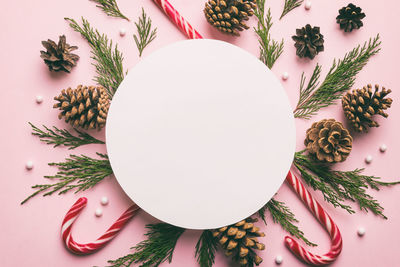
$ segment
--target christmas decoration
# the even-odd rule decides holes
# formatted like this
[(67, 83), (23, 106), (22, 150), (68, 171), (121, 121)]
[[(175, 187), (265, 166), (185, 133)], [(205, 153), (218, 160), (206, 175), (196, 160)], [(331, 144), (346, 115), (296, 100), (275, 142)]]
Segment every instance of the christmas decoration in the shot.
[(116, 0), (90, 0), (98, 4), (95, 6), (97, 7), (104, 11), (108, 16), (120, 18), (124, 19), (128, 21), (129, 21), (129, 19), (121, 13), (117, 4)]
[(253, 9), (257, 8), (256, 7), (256, 0), (209, 0), (205, 5), (204, 11), (207, 21), (221, 32), (237, 36), (241, 36), (239, 32), (249, 28), (245, 23), (254, 13)]
[(367, 132), (370, 127), (379, 127), (378, 123), (371, 118), (375, 115), (380, 115), (386, 118), (388, 117), (388, 114), (383, 111), (390, 108), (393, 101), (391, 98), (386, 98), (387, 95), (391, 93), (391, 90), (384, 87), (379, 92), (379, 85), (375, 85), (374, 93), (371, 84), (369, 84), (361, 89), (351, 90), (346, 93), (342, 98), (342, 106), (346, 117), (349, 121), (353, 128), (358, 132)]
[(254, 251), (254, 249), (259, 250), (265, 250), (265, 245), (258, 242), (257, 237), (261, 237), (265, 236), (264, 233), (260, 232), (258, 227), (253, 224), (258, 220), (256, 219), (248, 218), (233, 225), (223, 227), (213, 231), (213, 236), (219, 240), (219, 244), (223, 247), (227, 256), (232, 256), (233, 260), (238, 263), (242, 266), (253, 266), (255, 263), (257, 266), (262, 262), (262, 258), (257, 255)]
[(102, 129), (105, 125), (108, 111), (110, 104), (108, 95), (102, 86), (93, 87), (95, 86), (88, 86), (77, 85), (79, 86), (75, 89), (68, 88), (67, 90), (63, 89), (60, 95), (54, 98), (58, 103), (54, 104), (53, 108), (57, 108), (61, 110), (59, 115), (59, 119), (64, 117), (66, 122), (69, 123), (75, 127), (81, 127), (85, 129)]
[(347, 5), (349, 6), (344, 7), (339, 10), (339, 14), (336, 18), (336, 22), (340, 25), (340, 29), (342, 29), (346, 32), (350, 32), (354, 29), (358, 29), (362, 27), (363, 25), (362, 19), (366, 16), (365, 13), (363, 13), (361, 8), (354, 5), (354, 4), (351, 3)]
[(313, 27), (309, 24), (308, 24), (302, 28), (296, 30), (296, 35), (292, 36), (292, 39), (295, 41), (296, 53), (300, 58), (306, 57), (312, 59), (320, 52), (324, 51), (324, 41), (323, 36), (320, 32), (320, 27)]
[(348, 130), (344, 128), (343, 124), (333, 119), (325, 119), (318, 122), (313, 123), (311, 127), (307, 130), (306, 135), (305, 143), (308, 152), (312, 155), (316, 156), (317, 159), (322, 162), (334, 163), (335, 162), (341, 162), (345, 160), (351, 152), (353, 139), (350, 134)]
[(142, 14), (138, 22), (135, 22), (135, 23), (139, 37), (135, 34), (133, 35), (137, 47), (139, 51), (139, 57), (141, 56), (143, 51), (146, 46), (156, 38), (157, 30), (157, 28), (151, 30), (152, 24), (152, 22), (150, 18), (148, 18), (143, 8), (142, 9)]
[(304, 0), (285, 0), (284, 8), (281, 14), (280, 19), (281, 19), (287, 14), (294, 9), (298, 7), (302, 4)]
[(64, 71), (69, 73), (72, 69), (72, 67), (76, 65), (76, 63), (79, 58), (79, 56), (71, 52), (79, 48), (76, 46), (70, 46), (67, 42), (66, 44), (66, 39), (65, 34), (59, 37), (58, 45), (53, 41), (49, 39), (46, 41), (42, 41), (42, 45), (46, 48), (46, 51), (40, 51), (41, 55), (40, 57), (44, 60), (45, 63), (48, 67), (50, 71)]

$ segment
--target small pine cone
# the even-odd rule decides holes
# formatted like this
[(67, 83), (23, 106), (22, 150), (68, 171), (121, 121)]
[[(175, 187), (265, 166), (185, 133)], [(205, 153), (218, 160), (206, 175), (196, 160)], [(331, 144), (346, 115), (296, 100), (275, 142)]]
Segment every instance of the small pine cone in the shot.
[(312, 27), (309, 23), (306, 26), (300, 29), (296, 29), (296, 35), (291, 37), (295, 41), (296, 53), (300, 58), (306, 57), (312, 59), (320, 52), (324, 51), (324, 41), (323, 36), (320, 32), (320, 27)]
[(77, 46), (70, 46), (67, 42), (66, 44), (66, 39), (65, 34), (59, 37), (58, 45), (53, 41), (49, 39), (46, 41), (42, 41), (42, 45), (46, 48), (47, 51), (40, 51), (41, 57), (45, 63), (48, 67), (50, 71), (64, 71), (69, 73), (71, 71), (72, 67), (76, 65), (77, 60), (80, 58), (77, 54), (70, 53), (78, 48)]
[(219, 243), (224, 248), (226, 256), (232, 256), (233, 260), (238, 263), (242, 266), (250, 267), (251, 266), (258, 265), (264, 260), (256, 254), (254, 250), (264, 250), (266, 246), (258, 241), (257, 237), (262, 237), (266, 235), (259, 231), (259, 227), (253, 226), (257, 219), (248, 218), (235, 224), (217, 229), (213, 231), (213, 236), (218, 239)]
[(334, 119), (325, 119), (318, 122), (314, 122), (311, 127), (307, 130), (306, 134), (305, 145), (309, 154), (315, 156), (319, 161), (324, 162), (330, 163), (343, 162), (347, 158), (350, 153), (352, 149), (352, 143), (353, 139), (348, 130), (344, 127), (342, 123), (337, 121)]
[(205, 5), (204, 11), (207, 21), (221, 32), (237, 36), (240, 36), (239, 31), (249, 28), (245, 23), (254, 13), (253, 9), (256, 8), (256, 0), (209, 0)]
[(60, 95), (54, 98), (58, 103), (54, 104), (53, 108), (57, 108), (61, 110), (59, 115), (59, 119), (64, 117), (66, 122), (71, 124), (74, 127), (81, 127), (85, 129), (102, 129), (105, 125), (108, 111), (110, 104), (110, 99), (105, 89), (101, 86), (84, 86), (80, 85), (75, 89), (68, 88), (67, 90), (63, 89)]
[(380, 115), (386, 118), (388, 117), (388, 114), (383, 111), (390, 108), (393, 101), (391, 98), (385, 98), (391, 91), (390, 89), (386, 90), (384, 86), (380, 92), (379, 89), (379, 85), (375, 85), (375, 89), (373, 93), (371, 83), (361, 89), (351, 90), (346, 93), (342, 98), (342, 106), (346, 117), (354, 129), (358, 132), (367, 132), (370, 127), (379, 127), (378, 123), (371, 118), (375, 115)]
[(346, 32), (350, 32), (354, 29), (358, 29), (362, 27), (363, 25), (362, 19), (366, 16), (364, 12), (363, 14), (361, 8), (354, 5), (354, 4), (351, 3), (347, 5), (349, 6), (344, 7), (339, 10), (339, 14), (336, 18), (336, 22), (340, 25), (340, 29), (342, 29)]

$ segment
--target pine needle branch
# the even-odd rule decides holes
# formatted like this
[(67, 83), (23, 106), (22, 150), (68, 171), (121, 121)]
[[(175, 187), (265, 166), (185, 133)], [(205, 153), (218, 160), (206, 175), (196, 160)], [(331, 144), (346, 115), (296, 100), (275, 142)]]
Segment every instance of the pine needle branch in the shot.
[(260, 53), (259, 59), (266, 65), (271, 69), (278, 58), (279, 58), (283, 51), (284, 45), (283, 39), (279, 42), (273, 39), (270, 34), (270, 30), (273, 24), (270, 9), (268, 11), (265, 15), (265, 0), (257, 0), (256, 2), (257, 6), (254, 11), (255, 16), (257, 17), (258, 21), (257, 27), (254, 27), (254, 30), (258, 37)]
[(342, 93), (350, 89), (354, 84), (356, 76), (367, 63), (369, 59), (380, 51), (380, 39), (379, 34), (374, 38), (372, 38), (361, 47), (360, 45), (355, 48), (350, 52), (346, 54), (342, 60), (334, 61), (324, 81), (319, 86), (319, 79), (321, 71), (321, 66), (317, 64), (311, 77), (306, 87), (305, 87), (305, 77), (303, 72), (300, 85), (300, 94), (299, 101), (294, 111), (294, 116), (297, 118), (309, 119), (314, 115), (322, 108), (332, 105), (335, 101), (341, 97)]
[(268, 209), (272, 217), (273, 223), (279, 223), (285, 231), (298, 238), (303, 240), (307, 245), (314, 246), (318, 246), (311, 242), (304, 236), (304, 232), (302, 231), (294, 224), (299, 222), (298, 221), (292, 211), (283, 202), (275, 200), (273, 197), (263, 208), (258, 211), (258, 214), (266, 225), (266, 217), (265, 213)]
[(40, 184), (31, 187), (36, 190), (36, 191), (20, 203), (23, 204), (25, 203), (30, 199), (39, 194), (44, 193), (43, 196), (49, 196), (56, 192), (60, 195), (75, 189), (75, 193), (89, 189), (93, 187), (105, 178), (113, 173), (107, 155), (98, 153), (96, 154), (102, 159), (95, 159), (82, 155), (80, 156), (72, 155), (63, 162), (57, 163), (49, 163), (49, 166), (54, 166), (58, 167), (58, 171), (56, 175), (43, 177), (58, 182), (50, 184)]
[(218, 247), (218, 243), (216, 239), (210, 230), (204, 230), (197, 243), (195, 248), (196, 248), (195, 256), (200, 266), (201, 267), (212, 267), (215, 261), (215, 254), (217, 251)]
[(92, 144), (105, 144), (104, 142), (95, 138), (87, 133), (78, 130), (74, 128), (74, 131), (79, 135), (77, 136), (73, 135), (72, 133), (65, 129), (60, 129), (54, 126), (52, 130), (44, 125), (43, 124), (44, 130), (41, 129), (29, 122), (29, 123), (32, 128), (32, 135), (38, 136), (41, 141), (54, 146), (52, 147), (56, 147), (62, 145), (67, 147), (71, 150), (83, 145)]
[(98, 4), (95, 6), (101, 9), (109, 16), (125, 19), (125, 20), (130, 21), (127, 17), (122, 14), (117, 4), (116, 0), (90, 0)]
[(92, 49), (92, 58), (96, 62), (92, 64), (95, 66), (97, 75), (94, 79), (97, 83), (105, 87), (111, 99), (124, 77), (123, 63), (123, 55), (118, 49), (117, 45), (113, 48), (112, 40), (109, 40), (105, 34), (101, 34), (96, 30), (91, 27), (88, 21), (82, 18), (82, 28), (75, 20), (68, 18), (64, 19), (69, 22), (69, 24), (75, 31), (80, 33), (89, 43), (89, 44)]
[(285, 0), (284, 8), (280, 17), (280, 20), (287, 14), (294, 9), (300, 6), (303, 2), (303, 0)]
[(111, 264), (110, 267), (116, 267), (129, 266), (133, 263), (140, 264), (144, 267), (155, 267), (167, 260), (171, 263), (174, 249), (179, 238), (185, 230), (185, 229), (177, 227), (164, 223), (159, 223), (157, 224), (150, 224), (145, 226), (149, 231), (145, 234), (147, 239), (141, 242), (134, 247), (135, 252), (117, 259), (108, 261)]
[(400, 182), (382, 182), (379, 177), (363, 175), (362, 173), (363, 169), (356, 169), (352, 171), (341, 171), (331, 170), (330, 166), (315, 161), (308, 156), (303, 154), (305, 151), (295, 152), (294, 165), (299, 171), (304, 181), (314, 189), (322, 192), (324, 199), (335, 207), (341, 207), (351, 214), (356, 212), (349, 206), (342, 203), (346, 200), (349, 200), (355, 202), (359, 205), (360, 210), (369, 211), (386, 219), (388, 218), (383, 214), (384, 208), (371, 196), (366, 191), (369, 187), (377, 191), (383, 186), (392, 186), (400, 183)]
[(139, 21), (135, 23), (139, 37), (135, 33), (133, 36), (134, 39), (137, 47), (139, 51), (140, 58), (145, 47), (151, 43), (156, 37), (157, 33), (157, 28), (156, 28), (152, 30), (152, 19), (148, 18), (143, 8), (142, 9), (142, 13), (140, 18), (139, 16)]

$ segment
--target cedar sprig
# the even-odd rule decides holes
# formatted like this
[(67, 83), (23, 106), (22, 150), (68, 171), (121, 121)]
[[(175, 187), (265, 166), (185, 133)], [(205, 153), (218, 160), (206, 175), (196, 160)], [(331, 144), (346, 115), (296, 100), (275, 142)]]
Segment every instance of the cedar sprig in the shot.
[(43, 196), (49, 196), (56, 192), (60, 195), (73, 190), (77, 193), (92, 188), (106, 177), (111, 175), (113, 172), (107, 155), (99, 153), (95, 153), (102, 159), (96, 159), (83, 155), (80, 156), (76, 155), (72, 155), (63, 162), (55, 163), (50, 163), (47, 165), (58, 167), (58, 171), (56, 175), (52, 176), (43, 176), (52, 181), (56, 181), (56, 183), (42, 184), (32, 186), (36, 191), (20, 203), (23, 204), (25, 203), (30, 199), (39, 194), (43, 193)]
[(355, 202), (359, 205), (360, 210), (369, 211), (386, 219), (388, 218), (383, 214), (384, 208), (370, 195), (366, 191), (369, 187), (375, 190), (379, 190), (383, 186), (389, 186), (399, 184), (400, 182), (382, 182), (379, 177), (363, 175), (362, 173), (364, 169), (357, 169), (350, 171), (340, 171), (332, 170), (329, 165), (317, 162), (304, 153), (304, 150), (295, 153), (294, 164), (299, 171), (304, 181), (314, 189), (322, 192), (324, 199), (335, 207), (341, 207), (351, 214), (356, 212), (349, 206), (343, 203), (346, 199)]
[(95, 6), (99, 8), (102, 10), (109, 16), (125, 19), (125, 20), (130, 21), (126, 16), (122, 14), (117, 4), (116, 0), (90, 0), (98, 4)]
[(139, 16), (139, 21), (135, 23), (137, 29), (138, 35), (134, 34), (133, 37), (135, 41), (137, 47), (139, 51), (140, 58), (145, 47), (151, 43), (156, 37), (157, 33), (157, 28), (153, 29), (152, 28), (152, 20), (148, 17), (143, 8), (142, 9), (142, 13), (140, 18)]
[(318, 246), (311, 242), (304, 236), (304, 232), (300, 230), (298, 226), (294, 224), (300, 222), (296, 218), (294, 214), (284, 202), (278, 201), (273, 198), (262, 208), (258, 211), (258, 215), (264, 222), (266, 224), (266, 214), (267, 210), (271, 215), (273, 222), (280, 224), (283, 229), (292, 235), (298, 238), (303, 240), (307, 245), (314, 246)]
[(259, 59), (266, 65), (271, 69), (276, 61), (280, 56), (283, 53), (284, 43), (283, 39), (279, 42), (273, 39), (270, 34), (270, 30), (273, 24), (272, 19), (270, 8), (265, 15), (265, 0), (257, 0), (256, 3), (257, 7), (255, 8), (254, 13), (258, 20), (257, 27), (254, 27), (254, 31), (258, 36), (259, 46), (260, 52)]
[(320, 109), (328, 106), (334, 104), (336, 100), (340, 98), (342, 94), (353, 86), (357, 75), (367, 63), (371, 56), (377, 54), (380, 50), (380, 45), (381, 43), (379, 33), (375, 38), (371, 38), (368, 42), (365, 42), (363, 46), (359, 45), (350, 52), (346, 54), (342, 60), (334, 61), (324, 81), (320, 84), (319, 80), (321, 71), (321, 66), (317, 64), (309, 81), (306, 86), (304, 72), (302, 76), (300, 86), (300, 94), (298, 103), (294, 111), (294, 117), (299, 118), (308, 119), (317, 113)]
[(215, 255), (217, 251), (218, 247), (218, 242), (216, 238), (215, 238), (210, 230), (204, 230), (201, 235), (196, 245), (195, 249), (195, 256), (200, 266), (201, 267), (212, 267), (215, 261)]
[(124, 78), (123, 61), (123, 55), (118, 49), (117, 45), (113, 46), (112, 40), (109, 40), (105, 34), (101, 34), (90, 26), (90, 23), (86, 19), (82, 18), (82, 28), (75, 20), (68, 18), (64, 19), (69, 22), (69, 24), (75, 31), (80, 33), (89, 43), (89, 44), (92, 49), (92, 58), (96, 62), (92, 64), (95, 66), (97, 75), (94, 79), (97, 83), (105, 87), (111, 99), (120, 84)]
[(280, 17), (280, 20), (287, 14), (293, 10), (294, 9), (298, 7), (302, 4), (304, 0), (285, 0), (284, 8), (283, 9), (282, 13)]
[(53, 129), (49, 128), (44, 125), (43, 124), (44, 130), (37, 127), (29, 122), (29, 123), (32, 128), (32, 135), (38, 136), (41, 141), (47, 144), (54, 145), (53, 147), (61, 146), (62, 145), (68, 147), (69, 151), (83, 145), (92, 144), (105, 144), (105, 142), (97, 139), (85, 132), (78, 130), (74, 128), (74, 130), (77, 135), (74, 135), (69, 131), (65, 129), (60, 129), (54, 126), (53, 125)]
[(148, 232), (144, 235), (148, 238), (133, 247), (134, 253), (121, 257), (115, 260), (107, 261), (111, 264), (110, 267), (116, 267), (129, 266), (134, 263), (142, 265), (139, 266), (155, 267), (167, 260), (171, 263), (176, 244), (179, 238), (185, 230), (185, 229), (174, 226), (164, 223), (160, 223), (156, 224), (152, 224), (146, 225)]

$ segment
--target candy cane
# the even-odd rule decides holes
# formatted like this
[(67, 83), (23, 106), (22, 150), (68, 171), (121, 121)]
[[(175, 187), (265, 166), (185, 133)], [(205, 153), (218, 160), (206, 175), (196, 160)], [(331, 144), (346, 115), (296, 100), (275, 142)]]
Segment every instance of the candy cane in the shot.
[(166, 0), (153, 0), (164, 12), (178, 28), (182, 30), (190, 39), (202, 39), (203, 37), (187, 22), (171, 4)]
[(316, 201), (297, 177), (289, 170), (286, 180), (292, 188), (293, 188), (303, 201), (329, 233), (331, 238), (331, 242), (332, 242), (330, 251), (322, 256), (316, 255), (308, 251), (303, 247), (295, 240), (287, 235), (285, 238), (285, 243), (290, 250), (298, 257), (304, 261), (309, 264), (316, 265), (325, 265), (331, 263), (338, 257), (341, 252), (342, 248), (342, 238), (339, 230), (337, 226), (329, 215), (325, 211), (320, 204)]
[(71, 229), (74, 222), (77, 218), (82, 209), (86, 206), (88, 200), (84, 197), (78, 199), (75, 203), (67, 213), (63, 221), (61, 231), (64, 242), (67, 248), (72, 252), (83, 255), (84, 254), (89, 254), (94, 252), (105, 246), (110, 240), (114, 238), (126, 223), (135, 215), (136, 211), (140, 208), (135, 204), (128, 208), (114, 224), (100, 237), (92, 243), (82, 244), (77, 243), (73, 238), (71, 234)]

